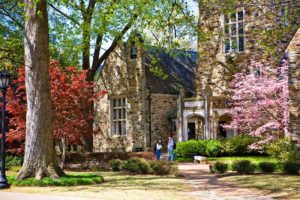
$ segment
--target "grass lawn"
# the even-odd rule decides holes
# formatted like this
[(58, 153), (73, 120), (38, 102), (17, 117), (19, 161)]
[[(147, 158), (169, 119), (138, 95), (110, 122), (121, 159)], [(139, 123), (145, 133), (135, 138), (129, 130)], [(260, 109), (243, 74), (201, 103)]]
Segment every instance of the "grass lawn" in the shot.
[(208, 161), (218, 161), (222, 162), (231, 163), (238, 160), (249, 160), (254, 163), (257, 164), (260, 162), (266, 161), (271, 162), (277, 163), (278, 161), (277, 159), (267, 156), (235, 156), (231, 157), (210, 157), (209, 156)]
[(224, 177), (219, 179), (219, 181), (229, 182), (239, 186), (240, 187), (251, 188), (255, 188), (261, 190), (265, 190), (270, 192), (274, 198), (285, 199), (300, 199), (300, 176), (292, 176), (276, 174), (272, 175), (241, 175)]
[[(117, 200), (122, 199), (127, 200), (139, 200), (143, 199), (148, 200), (167, 200), (176, 199), (191, 200), (195, 199), (192, 193), (193, 189), (182, 179), (177, 177), (171, 176), (138, 175), (131, 175), (114, 172), (80, 172), (85, 175), (90, 174), (97, 174), (104, 177), (104, 183), (91, 185), (60, 187), (56, 186), (46, 187), (35, 187), (29, 186), (25, 187), (15, 186), (6, 191), (19, 192), (45, 194), (66, 196), (70, 197), (70, 196), (94, 199)], [(17, 172), (8, 172), (7, 176), (15, 175)], [(71, 175), (75, 173), (72, 172), (66, 172)], [(76, 171), (76, 175), (81, 174)]]

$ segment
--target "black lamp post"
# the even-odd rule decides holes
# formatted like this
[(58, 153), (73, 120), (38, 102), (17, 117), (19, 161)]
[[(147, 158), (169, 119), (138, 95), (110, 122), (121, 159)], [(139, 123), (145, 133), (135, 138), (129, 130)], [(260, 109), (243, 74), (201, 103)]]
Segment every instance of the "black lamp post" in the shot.
[(0, 189), (2, 189), (9, 188), (10, 186), (8, 183), (5, 173), (5, 135), (6, 127), (5, 120), (6, 108), (5, 110), (6, 104), (6, 99), (5, 99), (10, 77), (10, 73), (9, 75), (8, 71), (5, 70), (0, 73), (0, 88), (2, 91), (2, 136), (1, 141), (2, 139), (1, 148), (1, 165), (0, 184)]

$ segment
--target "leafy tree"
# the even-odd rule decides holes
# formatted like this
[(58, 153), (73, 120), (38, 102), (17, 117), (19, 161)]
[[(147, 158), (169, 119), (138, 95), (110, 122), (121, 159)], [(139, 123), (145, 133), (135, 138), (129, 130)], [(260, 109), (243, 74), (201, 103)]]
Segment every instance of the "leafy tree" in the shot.
[(25, 20), (24, 42), (25, 50), (25, 74), (27, 105), (26, 126), (25, 152), (23, 165), (18, 175), (18, 179), (24, 179), (29, 177), (33, 177), (40, 179), (46, 176), (57, 178), (65, 173), (59, 168), (56, 158), (56, 154), (54, 148), (52, 112), (51, 107), (51, 100), (49, 82), (49, 56), (48, 33), (48, 21), (47, 4), (46, 0), (34, 1), (36, 0), (24, 0)]
[(256, 136), (263, 136), (267, 138), (279, 132), (279, 136), (283, 136), (284, 130), (288, 125), (289, 120), (288, 117), (288, 93), (287, 68), (287, 62), (283, 63), (280, 80), (277, 75), (278, 71), (273, 69), (275, 67), (265, 66), (259, 63), (254, 64), (255, 73), (239, 73), (234, 76), (234, 79), (231, 83), (231, 90), (232, 94), (230, 104), (231, 108), (229, 111), (232, 116), (232, 122), (228, 127), (237, 129), (241, 132)]
[[(72, 60), (81, 59), (81, 65), (82, 69), (88, 70), (87, 81), (94, 81), (108, 57), (115, 49), (118, 45), (122, 44), (125, 39), (133, 39), (129, 42), (138, 46), (139, 44), (135, 37), (129, 37), (130, 32), (137, 31), (144, 39), (146, 46), (151, 45), (150, 41), (155, 41), (154, 44), (166, 47), (170, 46), (174, 47), (183, 44), (179, 41), (188, 40), (187, 33), (195, 33), (194, 20), (187, 8), (185, 1), (161, 0), (156, 1), (148, 0), (116, 0), (98, 1), (94, 0), (68, 1), (50, 1), (49, 4), (51, 14), (50, 17), (53, 43), (60, 55), (64, 57), (69, 56)], [(92, 147), (93, 143), (92, 138), (87, 138), (83, 137), (86, 151), (92, 151)], [(88, 120), (90, 133), (93, 131), (93, 119)], [(90, 106), (89, 112), (93, 112), (93, 106)], [(149, 40), (148, 37), (155, 38), (155, 40)]]
[[(86, 81), (86, 75), (87, 71), (81, 71), (74, 67), (67, 67), (64, 72), (58, 61), (50, 61), (50, 90), (52, 103), (54, 138), (57, 141), (62, 141), (63, 145), (63, 152), (65, 152), (66, 144), (81, 144), (81, 139), (82, 135), (91, 136), (92, 133), (88, 132), (88, 125), (85, 119), (84, 110), (92, 104), (94, 98), (98, 98), (106, 92), (101, 90), (99, 93), (91, 93), (90, 88), (94, 87), (93, 83)], [(26, 122), (26, 106), (25, 75), (25, 70), (23, 67), (19, 69), (18, 78), (12, 82), (17, 86), (14, 92), (11, 88), (8, 92), (8, 100), (7, 109), (10, 115), (11, 115), (9, 123), (10, 129), (7, 134), (7, 141), (9, 146), (8, 150), (12, 153), (23, 154), (24, 149)], [(89, 117), (92, 117), (93, 113), (89, 113)]]

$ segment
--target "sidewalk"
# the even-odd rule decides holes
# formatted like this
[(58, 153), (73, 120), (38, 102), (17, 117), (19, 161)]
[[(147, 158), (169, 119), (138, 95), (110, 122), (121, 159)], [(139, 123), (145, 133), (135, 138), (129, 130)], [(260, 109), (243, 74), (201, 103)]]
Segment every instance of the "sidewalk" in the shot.
[(222, 182), (218, 181), (218, 178), (214, 175), (209, 173), (209, 165), (205, 164), (182, 163), (178, 163), (179, 174), (185, 177), (188, 183), (192, 185), (196, 191), (194, 193), (198, 200), (237, 200), (269, 200), (273, 199), (262, 191), (246, 189), (245, 188), (241, 188), (232, 184)]
[(23, 193), (5, 192), (0, 191), (0, 200), (92, 200), (89, 198), (85, 198), (71, 197), (61, 196), (47, 195), (33, 194)]

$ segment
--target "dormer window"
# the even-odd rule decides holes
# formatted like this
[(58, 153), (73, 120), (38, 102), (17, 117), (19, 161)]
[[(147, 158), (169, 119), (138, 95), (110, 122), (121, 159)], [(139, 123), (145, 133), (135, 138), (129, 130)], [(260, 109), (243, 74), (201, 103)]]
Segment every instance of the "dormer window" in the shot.
[(225, 37), (224, 42), (224, 51), (225, 53), (236, 52), (240, 52), (244, 51), (245, 44), (244, 37), (244, 11), (240, 11), (229, 15), (225, 15), (223, 20), (224, 24), (224, 33)]
[(136, 59), (137, 57), (137, 48), (134, 44), (131, 46), (130, 53), (130, 58), (132, 59)]

